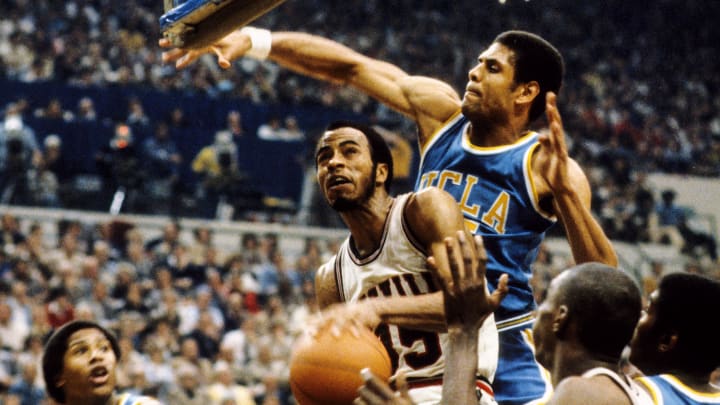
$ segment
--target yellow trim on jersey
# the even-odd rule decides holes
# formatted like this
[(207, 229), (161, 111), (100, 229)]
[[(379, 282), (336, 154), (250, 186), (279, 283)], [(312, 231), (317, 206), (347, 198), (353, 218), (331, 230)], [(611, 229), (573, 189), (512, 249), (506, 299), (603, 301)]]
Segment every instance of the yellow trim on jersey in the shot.
[[(545, 384), (545, 392), (542, 397), (524, 404), (527, 405), (544, 405), (551, 399), (554, 393), (554, 389), (552, 383), (552, 377), (549, 371), (546, 369), (535, 360), (535, 363), (539, 370), (541, 377)], [(535, 350), (534, 341), (532, 333), (532, 329), (528, 328), (521, 332), (525, 342), (532, 351), (533, 355), (535, 354)]]
[(663, 374), (659, 376), (666, 380), (688, 394), (694, 395), (702, 398), (711, 399), (715, 399), (720, 400), (720, 392), (712, 393), (698, 391), (690, 387), (685, 384), (675, 376), (670, 374)]
[(533, 320), (535, 315), (531, 312), (524, 315), (522, 315), (512, 318), (507, 319), (502, 321), (496, 322), (496, 326), (498, 331), (505, 330), (523, 323), (529, 322)]
[(540, 199), (536, 187), (533, 176), (532, 164), (533, 160), (533, 155), (540, 145), (539, 142), (529, 148), (525, 155), (525, 168), (530, 197), (534, 208), (540, 215), (551, 221), (555, 221), (557, 220), (556, 216), (552, 213), (542, 209), (540, 205)]
[(470, 138), (469, 131), (465, 131), (463, 134), (463, 141), (468, 147), (474, 151), (483, 152), (495, 152), (511, 148), (517, 145), (527, 142), (529, 137), (533, 136), (534, 132), (533, 131), (529, 131), (512, 143), (495, 146), (478, 146), (471, 143)]
[(658, 405), (660, 404), (660, 395), (655, 384), (648, 380), (644, 377), (638, 377), (634, 379), (636, 382), (646, 388), (651, 397), (653, 404)]

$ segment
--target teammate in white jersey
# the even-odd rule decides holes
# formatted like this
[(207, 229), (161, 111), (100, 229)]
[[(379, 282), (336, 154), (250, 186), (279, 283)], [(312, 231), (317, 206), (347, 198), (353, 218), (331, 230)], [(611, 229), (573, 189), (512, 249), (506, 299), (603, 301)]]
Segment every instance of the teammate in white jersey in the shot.
[(162, 405), (158, 401), (150, 397), (116, 392), (116, 370), (117, 362), (120, 357), (120, 349), (116, 337), (109, 331), (97, 323), (89, 321), (73, 321), (64, 325), (54, 332), (46, 344), (42, 357), (43, 375), (49, 396), (59, 404), (76, 405)]
[(642, 308), (641, 295), (634, 281), (625, 272), (597, 263), (587, 263), (567, 269), (552, 280), (547, 297), (538, 309), (533, 331), (537, 361), (549, 370), (555, 391), (547, 404), (578, 405), (608, 404), (625, 405), (646, 405), (650, 402), (647, 394), (629, 378), (619, 372), (619, 363), (622, 352), (632, 337)]
[[(458, 206), (449, 194), (432, 187), (419, 193), (410, 193), (393, 198), (388, 193), (392, 178), (392, 159), (388, 148), (381, 135), (370, 127), (346, 122), (339, 122), (330, 125), (318, 142), (316, 150), (317, 180), (327, 201), (340, 215), (350, 230), (350, 236), (344, 241), (335, 257), (320, 268), (316, 277), (317, 297), (325, 319), (340, 323), (353, 322), (375, 330), (388, 350), (395, 369), (405, 372), (413, 400), (419, 404), (436, 404), (440, 402), (444, 367), (443, 352), (447, 342), (442, 293), (438, 282), (452, 284), (445, 244), (445, 237), (454, 237), (458, 231), (466, 232)], [(477, 387), (483, 403), (493, 403), (490, 384), (497, 362), (497, 332), (491, 315), (483, 324), (476, 342), (478, 352)], [(488, 313), (492, 312), (507, 289), (503, 285), (492, 298), (489, 294), (473, 305), (489, 307)], [(426, 258), (431, 254), (434, 258), (434, 266), (428, 267)]]
[[(549, 386), (533, 359), (531, 343), (524, 339), (532, 322), (535, 305), (529, 283), (531, 268), (539, 245), (556, 218), (561, 218), (576, 263), (595, 261), (617, 266), (615, 250), (590, 211), (591, 192), (588, 180), (581, 167), (568, 155), (556, 97), (562, 83), (563, 65), (561, 54), (544, 39), (527, 32), (511, 31), (500, 34), (489, 47), (479, 54), (476, 65), (470, 69), (462, 98), (449, 84), (427, 77), (413, 76), (394, 65), (362, 55), (338, 43), (321, 37), (295, 32), (274, 32), (247, 27), (203, 49), (172, 49), (163, 54), (163, 62), (174, 62), (178, 68), (184, 68), (206, 52), (215, 54), (221, 67), (229, 68), (232, 61), (243, 56), (269, 59), (296, 72), (329, 82), (350, 85), (414, 120), (418, 127), (418, 141), (423, 158), (416, 191), (428, 185), (443, 188), (455, 197), (472, 232), (483, 236), (488, 254), (487, 278), (491, 287), (496, 287), (501, 274), (509, 274), (510, 293), (496, 314), (501, 338), (501, 357), (495, 384), (497, 399), (504, 405), (524, 404), (530, 401), (547, 399)], [(528, 133), (528, 128), (544, 111), (547, 115), (550, 132), (542, 135)], [(516, 154), (504, 154), (525, 145), (529, 150), (518, 158)], [(488, 158), (499, 157), (500, 161), (488, 168)], [(169, 47), (169, 41), (162, 39), (159, 45)], [(512, 190), (504, 190), (510, 178)]]

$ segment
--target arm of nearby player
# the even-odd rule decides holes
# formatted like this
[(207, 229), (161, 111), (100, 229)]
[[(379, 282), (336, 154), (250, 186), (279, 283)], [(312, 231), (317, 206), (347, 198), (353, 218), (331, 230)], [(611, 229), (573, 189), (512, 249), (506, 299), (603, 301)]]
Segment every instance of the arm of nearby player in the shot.
[(546, 112), (550, 128), (550, 132), (539, 136), (540, 146), (534, 155), (532, 165), (533, 181), (540, 197), (548, 193), (552, 194), (555, 213), (560, 216), (565, 227), (567, 237), (576, 263), (599, 262), (615, 267), (617, 263), (617, 256), (613, 247), (600, 225), (593, 216), (591, 210), (591, 191), (587, 178), (577, 162), (570, 158), (565, 143), (561, 117), (557, 108), (556, 95), (550, 91), (547, 95)]
[[(333, 83), (350, 85), (401, 113), (416, 120), (420, 126), (422, 134), (431, 132), (448, 119), (459, 107), (459, 98), (449, 85), (434, 79), (413, 77), (395, 65), (365, 56), (335, 41), (318, 36), (299, 32), (273, 32), (268, 58), (282, 66), (301, 74)], [(236, 30), (209, 47), (197, 49), (173, 49), (163, 52), (163, 63), (174, 62), (177, 68), (184, 68), (192, 63), (205, 53), (214, 53), (218, 59), (218, 64), (223, 68), (229, 68), (232, 61), (244, 56), (251, 48), (252, 44), (248, 34)], [(160, 45), (168, 49), (171, 45), (168, 39), (160, 39)]]
[[(436, 264), (429, 268), (439, 280), (446, 284), (452, 284), (453, 280), (448, 255), (448, 250), (446, 246), (446, 238), (457, 238), (457, 231), (464, 231), (466, 235), (466, 240), (472, 240), (470, 233), (466, 230), (463, 216), (457, 203), (453, 197), (445, 191), (435, 187), (429, 187), (414, 194), (408, 201), (404, 214), (404, 218), (412, 235), (424, 246), (428, 257), (433, 257)], [(474, 260), (476, 260), (476, 252), (473, 245), (470, 249)]]
[(333, 257), (330, 261), (320, 266), (315, 276), (315, 289), (317, 302), (320, 309), (324, 309), (335, 303), (341, 302), (339, 292), (337, 286), (333, 263), (334, 263), (335, 257)]

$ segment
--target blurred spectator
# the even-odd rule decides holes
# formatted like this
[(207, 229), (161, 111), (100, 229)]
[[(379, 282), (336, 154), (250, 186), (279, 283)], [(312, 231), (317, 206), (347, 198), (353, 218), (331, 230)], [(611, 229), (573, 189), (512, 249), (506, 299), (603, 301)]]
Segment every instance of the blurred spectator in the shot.
[(208, 386), (207, 391), (212, 405), (222, 405), (226, 399), (232, 399), (236, 405), (256, 405), (252, 393), (248, 388), (235, 382), (229, 364), (224, 361), (219, 361), (213, 366), (214, 378), (214, 382)]
[(128, 102), (128, 113), (125, 121), (133, 131), (143, 135), (149, 135), (151, 124), (150, 118), (146, 114), (141, 99), (132, 96)]
[(106, 197), (113, 197), (109, 208), (114, 212), (126, 211), (134, 212), (142, 205), (142, 187), (144, 176), (142, 169), (141, 156), (135, 143), (133, 132), (127, 124), (120, 123), (115, 126), (113, 137), (108, 144), (101, 147), (97, 152), (95, 157), (97, 168), (103, 180), (103, 186)]
[(192, 169), (200, 178), (196, 192), (196, 196), (202, 205), (201, 211), (206, 218), (218, 218), (231, 219), (234, 214), (259, 206), (261, 202), (261, 195), (252, 188), (246, 174), (240, 171), (236, 146), (232, 141), (229, 134), (225, 132), (220, 132), (215, 135), (214, 143), (201, 149), (192, 162)]
[(145, 186), (146, 191), (145, 197), (148, 201), (148, 212), (158, 215), (166, 215), (170, 213), (173, 205), (172, 198), (178, 188), (180, 166), (182, 159), (175, 142), (171, 139), (169, 129), (166, 123), (160, 122), (155, 125), (154, 136), (148, 138), (143, 142), (141, 152), (147, 175)]
[(38, 366), (33, 362), (21, 362), (20, 367), (22, 371), (19, 379), (10, 386), (8, 392), (12, 395), (19, 397), (21, 405), (36, 405), (42, 403), (45, 398), (45, 391), (43, 386), (36, 383), (36, 378), (38, 374)]
[(40, 153), (34, 131), (24, 123), (19, 108), (16, 104), (12, 104), (6, 108), (4, 121), (0, 129), (0, 204), (13, 204), (28, 205), (34, 203), (35, 175), (34, 168), (40, 160)]
[(277, 116), (271, 116), (269, 120), (258, 127), (257, 134), (257, 138), (264, 140), (283, 140), (283, 129), (281, 119)]
[(300, 141), (304, 140), (305, 136), (304, 131), (300, 128), (298, 123), (296, 117), (290, 115), (285, 118), (284, 122), (284, 126), (281, 131), (281, 140), (294, 142), (295, 141)]
[(23, 350), (24, 348), (25, 339), (29, 336), (30, 332), (29, 325), (24, 322), (23, 317), (13, 312), (12, 307), (6, 302), (0, 299), (0, 335), (3, 347), (17, 353)]
[(75, 119), (80, 122), (94, 122), (98, 120), (98, 118), (93, 99), (87, 96), (85, 96), (78, 101), (77, 110), (75, 114)]
[(193, 339), (189, 337), (185, 337), (180, 340), (180, 352), (172, 359), (173, 369), (177, 370), (184, 366), (189, 365), (198, 370), (197, 374), (200, 384), (208, 384), (212, 379), (212, 364), (208, 359), (200, 357), (197, 342)]
[(224, 136), (229, 135), (229, 137), (233, 142), (237, 144), (238, 140), (244, 135), (244, 131), (241, 113), (235, 110), (232, 110), (227, 113), (226, 120), (226, 127), (216, 132), (216, 137), (220, 132)]
[(682, 249), (684, 242), (683, 238), (679, 231), (678, 226), (686, 214), (684, 208), (676, 205), (675, 202), (676, 192), (673, 190), (664, 190), (661, 194), (662, 201), (657, 205), (655, 210), (658, 217), (658, 223), (657, 232), (652, 238), (653, 242), (657, 242), (670, 244), (678, 249)]
[(72, 111), (64, 109), (62, 103), (58, 98), (51, 98), (45, 108), (39, 108), (34, 111), (35, 118), (68, 122), (73, 121), (75, 117)]
[(210, 400), (203, 385), (200, 384), (199, 371), (196, 367), (190, 364), (183, 364), (174, 368), (177, 382), (170, 390), (167, 397), (169, 404), (178, 405), (210, 405)]

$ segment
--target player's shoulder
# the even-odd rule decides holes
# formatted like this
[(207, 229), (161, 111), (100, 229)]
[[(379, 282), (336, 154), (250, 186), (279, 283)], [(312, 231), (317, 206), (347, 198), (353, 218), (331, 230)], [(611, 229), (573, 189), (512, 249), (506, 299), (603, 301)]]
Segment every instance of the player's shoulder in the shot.
[(435, 216), (441, 214), (442, 207), (450, 207), (454, 208), (457, 203), (452, 195), (445, 191), (437, 187), (431, 186), (416, 192), (409, 196), (407, 204), (408, 209), (416, 212), (422, 216)]
[(632, 404), (626, 393), (614, 382), (609, 377), (601, 375), (590, 377), (572, 376), (564, 379), (555, 387), (553, 397), (549, 404), (568, 404), (566, 405), (593, 403), (621, 404)]

